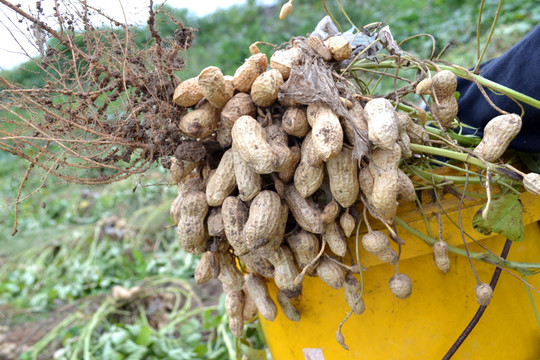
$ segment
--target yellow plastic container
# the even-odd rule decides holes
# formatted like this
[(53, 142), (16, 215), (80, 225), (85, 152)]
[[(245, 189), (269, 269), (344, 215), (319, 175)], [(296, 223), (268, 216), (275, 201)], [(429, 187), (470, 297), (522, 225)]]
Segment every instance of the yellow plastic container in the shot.
[[(274, 323), (261, 319), (262, 325), (271, 354), (275, 360), (298, 359), (336, 360), (359, 359), (441, 359), (471, 320), (478, 308), (474, 291), (476, 281), (467, 258), (450, 253), (451, 269), (445, 276), (433, 264), (431, 247), (398, 226), (398, 233), (405, 240), (398, 272), (408, 274), (413, 282), (413, 294), (405, 300), (398, 300), (388, 289), (388, 282), (394, 271), (394, 266), (380, 263), (377, 258), (361, 249), (360, 256), (361, 264), (369, 268), (364, 274), (366, 312), (361, 315), (350, 317), (341, 330), (350, 351), (344, 350), (337, 342), (335, 337), (338, 326), (350, 310), (345, 301), (343, 289), (333, 290), (317, 278), (305, 277), (302, 296), (296, 304), (301, 314), (301, 322), (291, 322), (280, 311)], [(532, 359), (540, 360), (540, 331), (526, 287), (522, 281), (503, 270), (494, 293), (493, 299), (475, 328), (452, 359)], [(523, 262), (540, 262), (540, 198), (524, 193), (520, 198), (524, 207), (523, 221), (525, 225), (526, 237), (523, 242), (512, 244), (507, 260)], [(464, 230), (497, 255), (501, 253), (505, 240), (502, 236), (482, 236), (472, 228), (471, 219), (480, 206), (480, 202), (468, 202), (462, 210)], [(401, 209), (398, 215), (410, 225), (425, 233), (427, 225), (412, 203), (408, 208)], [(451, 245), (464, 247), (459, 230), (443, 215), (443, 238)], [(473, 261), (481, 281), (489, 283), (496, 267), (478, 261)], [(449, 194), (442, 199), (444, 207), (457, 224), (457, 200)], [(435, 204), (424, 206), (434, 234), (438, 234), (437, 208)], [(526, 277), (529, 283), (540, 290), (540, 275)], [(275, 300), (278, 291), (273, 282), (268, 281), (271, 295)], [(532, 290), (532, 298), (540, 312), (540, 295)], [(483, 252), (482, 248), (473, 243), (468, 245), (471, 251)]]

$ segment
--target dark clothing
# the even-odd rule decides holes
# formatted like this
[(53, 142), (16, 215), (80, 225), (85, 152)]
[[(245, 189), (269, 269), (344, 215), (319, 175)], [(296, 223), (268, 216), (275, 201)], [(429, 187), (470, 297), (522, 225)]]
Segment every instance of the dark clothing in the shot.
[[(540, 101), (540, 23), (531, 32), (504, 54), (483, 64), (480, 69), (480, 75), (488, 79), (529, 96)], [(500, 114), (490, 106), (473, 82), (459, 78), (457, 91), (461, 94), (458, 100), (459, 108), (458, 117), (460, 121), (479, 129), (476, 135), (483, 136), (482, 130), (489, 120)], [(510, 148), (527, 152), (540, 152), (540, 110), (522, 103), (525, 111), (522, 121), (522, 130), (511, 143)], [(521, 110), (514, 101), (503, 95), (498, 95), (486, 88), (484, 89), (490, 98), (500, 109), (512, 113), (521, 114)], [(475, 131), (464, 128), (464, 132), (469, 134)]]

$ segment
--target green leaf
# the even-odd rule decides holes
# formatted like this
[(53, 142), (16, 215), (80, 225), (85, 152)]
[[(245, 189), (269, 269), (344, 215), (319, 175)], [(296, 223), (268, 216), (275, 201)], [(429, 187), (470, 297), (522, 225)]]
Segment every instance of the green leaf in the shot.
[(523, 241), (525, 236), (522, 215), (523, 209), (517, 195), (512, 194), (508, 194), (492, 200), (485, 220), (481, 214), (485, 206), (478, 210), (473, 219), (473, 226), (475, 230), (483, 234), (488, 235), (494, 232), (500, 234), (513, 241)]
[(240, 339), (239, 342), (240, 351), (242, 355), (246, 355), (250, 360), (267, 360), (267, 355), (266, 350), (262, 349), (256, 349), (250, 346), (244, 339)]
[(152, 342), (151, 339), (151, 335), (152, 329), (148, 326), (142, 326), (140, 330), (135, 341), (137, 345), (148, 347), (148, 345)]

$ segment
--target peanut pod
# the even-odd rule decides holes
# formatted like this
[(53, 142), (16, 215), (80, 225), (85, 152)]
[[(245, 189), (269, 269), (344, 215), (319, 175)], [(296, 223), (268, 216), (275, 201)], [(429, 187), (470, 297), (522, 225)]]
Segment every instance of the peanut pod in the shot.
[(207, 235), (204, 220), (208, 211), (208, 206), (205, 194), (199, 191), (188, 191), (184, 196), (180, 204), (180, 216), (177, 228), (177, 236), (184, 250), (191, 253), (202, 254), (206, 249), (206, 243)]
[(249, 252), (247, 245), (243, 237), (243, 230), (246, 222), (247, 222), (249, 214), (247, 206), (237, 197), (229, 196), (224, 201), (221, 208), (222, 216), (224, 227), (224, 231), (228, 241), (234, 250), (235, 254), (239, 256), (243, 255)]
[(273, 322), (277, 314), (277, 310), (276, 306), (274, 302), (271, 298), (269, 294), (268, 289), (265, 282), (262, 277), (257, 275), (248, 273), (244, 275), (245, 281), (245, 288), (254, 302), (259, 312), (265, 319)]
[(241, 116), (235, 123), (231, 131), (234, 146), (244, 161), (255, 170), (258, 174), (267, 174), (272, 172), (276, 169), (277, 157), (272, 148), (267, 141), (266, 134), (262, 126), (253, 118), (249, 116)]
[(299, 226), (305, 230), (317, 234), (323, 234), (326, 225), (321, 221), (321, 212), (316, 208), (314, 203), (311, 199), (302, 197), (294, 185), (290, 184), (285, 186), (283, 197), (288, 207)]
[(317, 154), (323, 161), (327, 161), (332, 158), (338, 155), (341, 151), (343, 143), (343, 131), (338, 117), (327, 105), (319, 104), (310, 104), (307, 109), (307, 115), (308, 121), (312, 127), (312, 136), (313, 146)]
[(234, 169), (233, 149), (229, 149), (224, 153), (216, 170), (209, 178), (206, 188), (206, 198), (209, 206), (220, 206), (228, 195), (229, 196), (236, 186), (236, 179)]

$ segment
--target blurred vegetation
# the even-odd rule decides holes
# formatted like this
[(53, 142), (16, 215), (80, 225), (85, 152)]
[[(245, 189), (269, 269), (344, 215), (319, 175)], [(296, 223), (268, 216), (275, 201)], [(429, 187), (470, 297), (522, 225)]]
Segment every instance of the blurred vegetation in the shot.
[[(32, 170), (22, 193), (17, 236), (11, 237), (14, 219), (14, 203), (27, 163), (0, 151), (0, 324), (12, 329), (59, 316), (47, 335), (25, 350), (21, 358), (54, 358), (145, 359), (232, 359), (247, 351), (253, 360), (267, 358), (261, 336), (255, 324), (249, 324), (246, 338), (237, 342), (228, 330), (222, 299), (204, 300), (204, 294), (197, 294), (191, 278), (198, 258), (179, 249), (167, 210), (177, 193), (170, 184), (165, 170), (157, 165), (145, 175), (107, 186), (89, 187), (59, 182), (36, 169)], [(176, 17), (197, 30), (193, 46), (186, 52), (187, 66), (177, 75), (182, 79), (196, 76), (205, 66), (216, 65), (231, 75), (249, 54), (248, 46), (258, 40), (280, 45), (294, 36), (306, 36), (326, 13), (320, 0), (296, 0), (292, 14), (284, 21), (277, 20), (281, 3), (264, 7), (254, 0), (245, 3), (198, 18), (185, 9), (166, 9)], [(451, 43), (444, 59), (466, 67), (474, 66), (476, 59), (476, 27), (479, 2), (472, 0), (445, 1), (441, 0), (422, 1), (418, 0), (375, 2), (354, 0), (341, 2), (351, 20), (358, 26), (379, 21), (389, 25), (398, 42), (420, 33), (432, 34), (436, 42), (436, 53)], [(486, 60), (507, 50), (540, 21), (540, 6), (528, 0), (505, 0)], [(151, 297), (167, 293), (176, 294), (178, 303), (170, 311), (160, 330), (150, 325), (147, 302)], [(35, 65), (29, 62), (3, 74), (24, 86), (40, 86), (42, 80)], [(133, 297), (134, 308), (109, 296), (114, 285), (126, 287), (141, 286), (143, 293)], [(420, 57), (429, 57), (432, 45), (430, 38), (420, 37), (408, 41), (403, 45), (406, 50)], [(483, 14), (482, 36), (488, 33), (499, 1), (486, 0)], [(158, 15), (157, 25), (162, 34), (173, 36), (176, 26), (165, 15)], [(335, 1), (327, 0), (328, 7), (345, 30), (351, 27)], [(144, 46), (151, 40), (145, 27), (141, 27), (137, 33), (137, 45)], [(66, 315), (62, 312), (70, 304), (78, 305)], [(270, 53), (273, 49), (260, 46), (261, 50)]]

